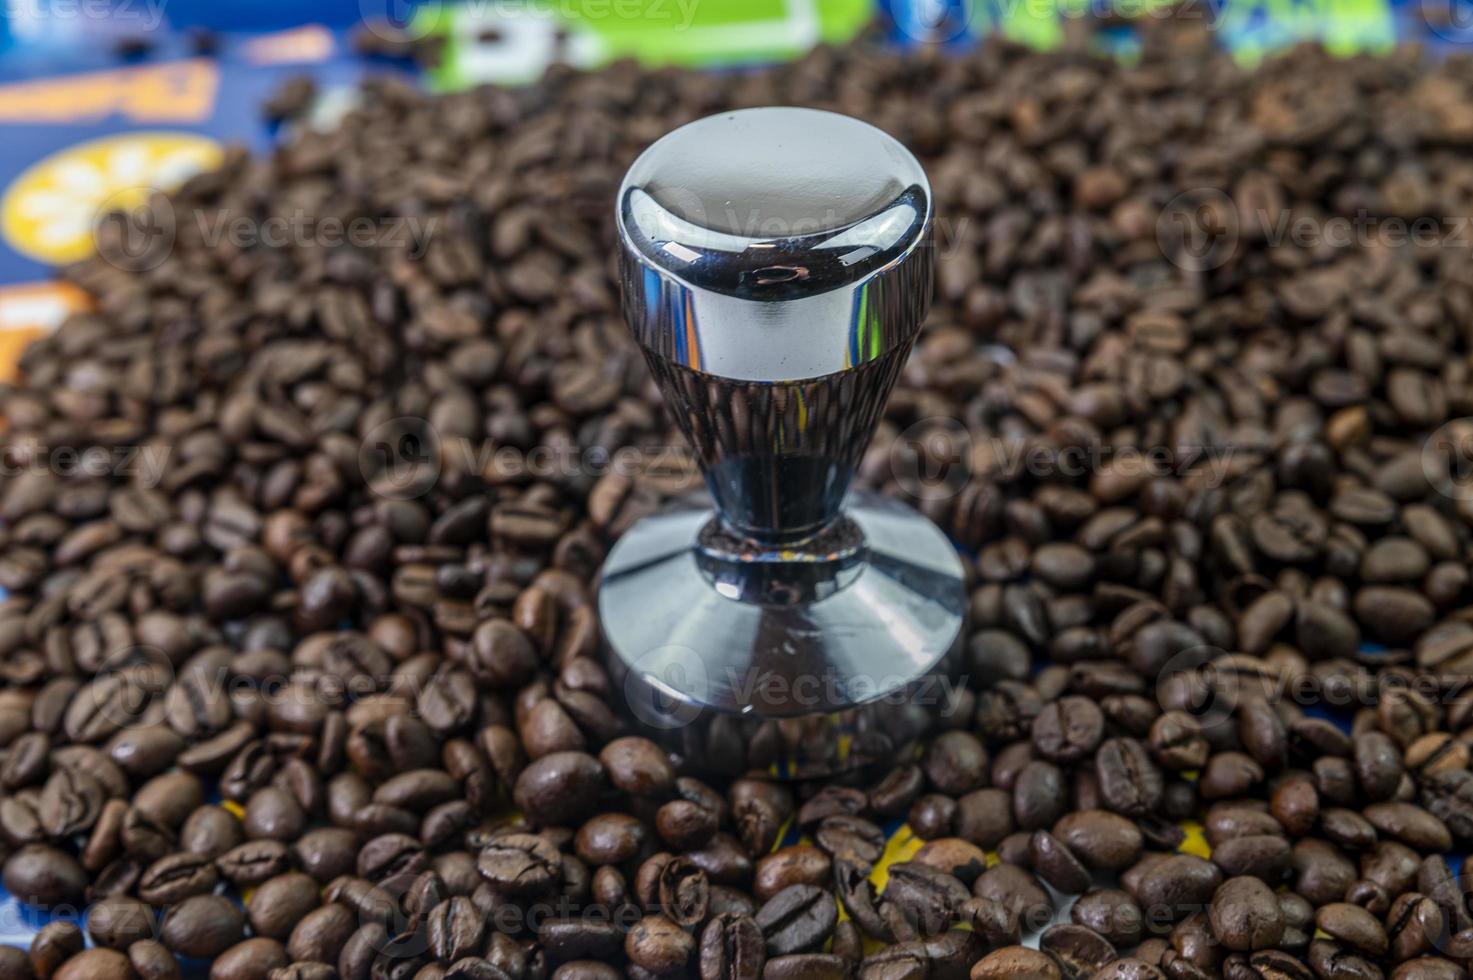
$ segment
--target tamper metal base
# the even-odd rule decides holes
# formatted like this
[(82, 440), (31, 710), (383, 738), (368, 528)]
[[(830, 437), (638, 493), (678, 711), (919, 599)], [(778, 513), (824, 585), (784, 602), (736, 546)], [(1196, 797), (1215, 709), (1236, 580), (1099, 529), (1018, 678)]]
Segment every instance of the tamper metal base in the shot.
[(958, 690), (946, 671), (964, 621), (966, 601), (962, 564), (953, 546), (931, 522), (902, 504), (874, 494), (853, 493), (833, 531), (803, 546), (767, 552), (727, 546), (704, 494), (689, 498), (637, 524), (616, 543), (603, 569), (598, 602), (613, 671), (636, 723), (699, 769), (732, 773), (758, 771), (797, 778), (815, 777), (879, 761), (892, 762), (954, 704)]

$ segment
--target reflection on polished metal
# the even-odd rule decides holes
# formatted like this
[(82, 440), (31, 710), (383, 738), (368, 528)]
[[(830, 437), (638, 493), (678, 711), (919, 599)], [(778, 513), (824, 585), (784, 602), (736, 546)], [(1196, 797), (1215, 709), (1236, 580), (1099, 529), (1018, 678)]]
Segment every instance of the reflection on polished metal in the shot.
[(944, 706), (950, 691), (937, 669), (960, 633), (965, 601), (960, 560), (941, 532), (907, 506), (850, 490), (850, 482), (930, 302), (933, 276), (932, 195), (922, 167), (896, 140), (860, 121), (816, 110), (769, 108), (726, 113), (686, 125), (654, 144), (632, 165), (617, 198), (625, 314), (671, 411), (702, 463), (710, 494), (640, 522), (615, 545), (604, 567), (599, 602), (612, 662), (634, 714), (698, 765), (737, 770), (770, 768), (805, 776), (896, 756)]

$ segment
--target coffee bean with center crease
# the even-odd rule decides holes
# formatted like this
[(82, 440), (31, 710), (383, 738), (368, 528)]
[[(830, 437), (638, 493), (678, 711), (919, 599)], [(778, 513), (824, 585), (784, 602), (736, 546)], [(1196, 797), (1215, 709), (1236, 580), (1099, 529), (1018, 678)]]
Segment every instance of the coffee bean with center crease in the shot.
[(190, 896), (213, 893), (220, 876), (213, 862), (205, 856), (186, 853), (174, 853), (163, 857), (149, 865), (143, 872), (137, 884), (137, 894), (152, 905), (164, 906), (175, 904)]
[(441, 902), (430, 911), (427, 918), (427, 928), (429, 947), (436, 958), (448, 963), (452, 963), (479, 950), (484, 940), (485, 924), (480, 913), (469, 898), (457, 896)]
[(561, 856), (556, 848), (543, 837), (527, 834), (508, 834), (491, 840), (482, 849), (477, 859), (477, 866), (480, 873), (496, 890), (514, 895), (533, 895), (546, 894), (561, 882), (562, 866)]
[(761, 928), (751, 916), (723, 914), (712, 918), (701, 933), (698, 954), (699, 973), (701, 980), (755, 980), (762, 975), (766, 958), (766, 948)]
[(1164, 780), (1141, 741), (1128, 738), (1114, 738), (1102, 743), (1097, 753), (1095, 768), (1102, 798), (1108, 809), (1130, 816), (1143, 816), (1155, 813), (1161, 804), (1164, 792)]
[(1241, 952), (1273, 948), (1281, 941), (1284, 930), (1284, 921), (1279, 905), (1271, 889), (1259, 879), (1247, 876), (1230, 878), (1217, 888), (1212, 897), (1209, 913), (1213, 933), (1228, 949)]
[(1070, 696), (1046, 705), (1034, 721), (1032, 728), (1032, 741), (1040, 755), (1056, 763), (1067, 763), (1079, 761), (1092, 753), (1099, 744), (1104, 734), (1104, 717), (1097, 704), (1085, 698)]
[(917, 861), (908, 861), (889, 865), (888, 880), (882, 896), (884, 901), (896, 907), (921, 936), (933, 936), (943, 931), (954, 919), (959, 908), (971, 896), (968, 888), (956, 877), (948, 872)]
[(837, 907), (833, 895), (826, 890), (812, 885), (798, 884), (784, 889), (760, 907), (754, 918), (763, 936), (768, 956), (775, 956), (814, 951), (827, 941), (837, 920)]
[(221, 874), (239, 887), (247, 887), (259, 884), (270, 878), (288, 871), (291, 865), (290, 852), (285, 844), (274, 840), (246, 841), (217, 858), (215, 863)]

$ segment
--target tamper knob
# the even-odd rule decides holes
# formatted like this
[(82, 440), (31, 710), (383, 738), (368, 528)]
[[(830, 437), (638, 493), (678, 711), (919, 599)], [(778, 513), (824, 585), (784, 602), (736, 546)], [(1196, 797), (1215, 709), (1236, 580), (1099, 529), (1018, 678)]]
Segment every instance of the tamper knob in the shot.
[(895, 139), (858, 120), (811, 109), (763, 108), (721, 114), (686, 125), (653, 144), (630, 168), (616, 200), (625, 315), (672, 414), (699, 458), (710, 496), (684, 500), (637, 523), (614, 544), (601, 572), (599, 610), (613, 670), (632, 715), (698, 767), (815, 776), (881, 759), (893, 762), (947, 708), (947, 685), (929, 685), (960, 633), (966, 602), (962, 566), (953, 546), (934, 525), (901, 502), (850, 489), (852, 477), (930, 304), (934, 269), (931, 192), (922, 166)]
[(617, 198), (625, 314), (673, 414), (698, 456), (721, 517), (731, 530), (757, 541), (782, 542), (808, 537), (832, 522), (931, 300), (933, 276), (932, 205), (929, 183), (919, 163), (898, 141), (864, 122), (830, 112), (793, 108), (762, 108), (724, 113), (683, 126), (653, 144), (630, 168)]

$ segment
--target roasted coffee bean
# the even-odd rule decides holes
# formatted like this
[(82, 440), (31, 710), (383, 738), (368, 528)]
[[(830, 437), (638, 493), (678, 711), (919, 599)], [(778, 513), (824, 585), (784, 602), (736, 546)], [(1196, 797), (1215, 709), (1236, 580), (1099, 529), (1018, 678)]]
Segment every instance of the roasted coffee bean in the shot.
[(1105, 871), (1120, 871), (1132, 865), (1139, 858), (1143, 845), (1143, 838), (1137, 826), (1128, 819), (1105, 810), (1084, 810), (1064, 815), (1053, 825), (1052, 834), (1068, 846), (1088, 868)]
[(675, 770), (665, 753), (654, 743), (647, 739), (632, 736), (613, 740), (607, 744), (599, 754), (599, 760), (614, 787), (633, 796), (659, 799), (670, 796), (675, 784)]
[(1039, 936), (1039, 949), (1053, 958), (1066, 980), (1077, 980), (1088, 977), (1116, 958), (1116, 950), (1102, 935), (1079, 925), (1059, 924), (1048, 928)]
[(0, 947), (0, 972), (9, 977), (13, 977), (17, 980), (32, 980), (35, 976), (31, 962), (22, 950), (12, 947)]
[(974, 736), (966, 732), (952, 731), (941, 734), (928, 747), (922, 761), (922, 766), (930, 783), (938, 792), (959, 796), (983, 785), (987, 777), (989, 760), (983, 744)]
[(886, 840), (884, 832), (878, 825), (861, 817), (842, 814), (835, 814), (825, 818), (813, 834), (820, 848), (837, 860), (842, 860), (869, 865), (878, 861), (883, 852)]
[(1046, 705), (1034, 720), (1032, 728), (1032, 741), (1040, 756), (1057, 763), (1069, 763), (1078, 761), (1090, 755), (1098, 746), (1104, 734), (1105, 719), (1098, 706), (1090, 699), (1070, 696)]
[(685, 969), (694, 952), (695, 943), (691, 936), (672, 920), (660, 915), (650, 915), (642, 919), (631, 928), (625, 940), (625, 952), (632, 964), (657, 976), (678, 973)]
[(597, 759), (583, 752), (553, 752), (536, 760), (522, 771), (516, 782), (515, 799), (518, 806), (532, 819), (540, 823), (555, 825), (575, 824), (590, 813), (606, 785), (605, 768)]
[(784, 889), (761, 906), (754, 918), (763, 936), (768, 956), (779, 956), (816, 950), (828, 939), (837, 920), (837, 907), (833, 896), (825, 890), (811, 885), (797, 884)]
[(53, 921), (41, 927), (31, 942), (28, 955), (31, 967), (38, 980), (49, 980), (66, 961), (81, 952), (84, 946), (85, 938), (80, 928), (74, 923), (66, 921)]
[(191, 896), (208, 894), (214, 891), (220, 876), (213, 862), (207, 857), (190, 853), (175, 853), (159, 859), (144, 869), (137, 883), (138, 896), (153, 905), (164, 906), (176, 904)]
[(548, 955), (555, 959), (614, 959), (622, 951), (625, 938), (617, 925), (593, 918), (576, 917), (545, 921), (538, 930), (538, 939)]
[(667, 916), (683, 927), (694, 929), (708, 917), (710, 898), (710, 885), (705, 871), (685, 858), (676, 858), (663, 865), (659, 874), (657, 895), (660, 906)]
[(496, 890), (515, 895), (537, 895), (549, 892), (560, 883), (562, 872), (562, 861), (557, 849), (544, 838), (528, 834), (509, 834), (489, 841), (482, 849), (478, 858), (478, 871)]
[(214, 859), (241, 843), (244, 837), (240, 824), (232, 814), (220, 807), (207, 805), (197, 808), (185, 821), (180, 830), (178, 843), (181, 849), (208, 859)]
[(1048, 894), (1030, 873), (1014, 865), (1005, 863), (994, 866), (982, 874), (973, 885), (974, 896), (999, 904), (1018, 923), (1024, 933), (1032, 932), (1045, 926), (1053, 918), (1053, 908)]
[(978, 846), (960, 838), (941, 838), (929, 842), (916, 851), (912, 861), (947, 873), (970, 885), (987, 867), (986, 853)]
[(1278, 903), (1271, 889), (1258, 878), (1244, 876), (1229, 879), (1216, 889), (1211, 901), (1209, 915), (1213, 933), (1226, 948), (1239, 952), (1273, 948), (1281, 941), (1284, 930), (1284, 920)]
[(326, 827), (307, 832), (292, 845), (292, 852), (301, 868), (320, 883), (330, 882), (339, 876), (352, 873), (356, 866), (356, 854), (358, 847), (358, 835), (350, 829)]
[(318, 884), (311, 876), (297, 872), (291, 872), (268, 879), (257, 886), (246, 903), (246, 910), (253, 933), (258, 936), (285, 941), (300, 920), (319, 906)]
[(250, 938), (236, 944), (217, 957), (211, 967), (210, 980), (265, 980), (271, 971), (288, 966), (287, 954), (281, 943), (268, 938)]
[(1054, 959), (1044, 952), (1020, 946), (1008, 946), (989, 953), (972, 967), (970, 974), (971, 980), (1001, 980), (1005, 978), (1022, 978), (1026, 980), (1062, 980), (1063, 975)]
[[(371, 78), (336, 128), (296, 127), (267, 158), (237, 152), (169, 197), (172, 213), (271, 213), (308, 200), (322, 220), (423, 221), (435, 229), (412, 242), (246, 249), (184, 233), (141, 269), (112, 222), (98, 227), (98, 255), (65, 270), (91, 302), (25, 351), (0, 403), (12, 444), (171, 450), (149, 476), (22, 468), (1, 491), (0, 844), (6, 886), (30, 904), (72, 905), (105, 946), (83, 953), (55, 931), (28, 965), (43, 980), (176, 980), (176, 955), (131, 925), (162, 912), (161, 936), (215, 953), (215, 980), (539, 980), (551, 976), (1007, 976), (1152, 980), (1462, 980), (1473, 922), (1441, 856), (1473, 841), (1473, 781), (1466, 742), (1473, 701), (1447, 686), (1471, 669), (1468, 503), (1455, 491), (1471, 396), (1458, 265), (1397, 243), (1284, 243), (1243, 216), (1430, 215), (1458, 196), (1467, 86), (1458, 60), (1426, 61), (1413, 51), (1339, 62), (1312, 48), (1242, 71), (1183, 18), (1140, 19), (1138, 65), (1088, 57), (1090, 24), (1073, 17), (1057, 55), (987, 44), (943, 58), (882, 50), (868, 37), (763, 71), (700, 75), (621, 62), (588, 74), (563, 65), (534, 87), (439, 96)], [(859, 468), (865, 483), (912, 500), (976, 557), (956, 710), (894, 715), (856, 732), (726, 718), (676, 751), (628, 732), (599, 652), (594, 581), (607, 545), (692, 482), (689, 459), (595, 477), (534, 472), (532, 458), (669, 445), (683, 427), (698, 446), (745, 454), (771, 436), (767, 408), (682, 392), (707, 425), (669, 419), (620, 320), (609, 191), (644, 145), (679, 120), (782, 99), (867, 117), (914, 148), (931, 177), (938, 218), (981, 229), (937, 251), (937, 302)], [(799, 742), (806, 758), (885, 759), (888, 772), (692, 784), (680, 766), (763, 773)], [(975, 433), (958, 493), (918, 495), (908, 478), (955, 456), (948, 430)], [(1098, 875), (1123, 887), (1087, 890), (1036, 951), (1009, 949), (1050, 920), (1049, 892), (1091, 889)], [(926, 844), (870, 880), (900, 819)], [(298, 82), (266, 108), (273, 118), (301, 117), (313, 88)], [(428, 57), (430, 47), (380, 26), (372, 49)], [(1204, 825), (1211, 860), (1184, 853), (1184, 819)], [(1162, 444), (1192, 452), (1155, 469), (1132, 464)], [(801, 400), (819, 421), (853, 406)], [(1344, 705), (1351, 734), (1314, 713)], [(1080, 451), (1086, 471), (1043, 466)], [(889, 945), (864, 958), (860, 933)]]
[(304, 917), (293, 927), (287, 942), (288, 955), (294, 961), (335, 962), (344, 945), (357, 927), (358, 919), (346, 904), (332, 902), (315, 910)]
[(53, 974), (53, 980), (134, 980), (138, 975), (126, 955), (116, 950), (96, 948), (79, 953), (68, 960)]
[(245, 925), (245, 916), (234, 902), (221, 896), (207, 895), (187, 898), (166, 913), (161, 924), (160, 939), (174, 953), (187, 958), (205, 959), (217, 956), (242, 939)]
[(1034, 830), (1049, 827), (1068, 810), (1067, 792), (1062, 771), (1052, 763), (1036, 760), (1024, 766), (1017, 776), (1013, 789), (1013, 818), (1021, 830)]
[(958, 878), (947, 872), (916, 861), (892, 864), (888, 870), (888, 881), (882, 896), (884, 901), (899, 911), (919, 936), (934, 936), (943, 931), (954, 919), (959, 908), (970, 896), (969, 890)]
[[(1144, 867), (1140, 864), (1129, 870), (1122, 879), (1135, 896), (1150, 921), (1176, 921), (1185, 915), (1210, 903), (1215, 892), (1223, 882), (1221, 872), (1212, 863), (1189, 854), (1176, 854), (1155, 859)], [(1131, 885), (1131, 873), (1139, 869), (1140, 874)]]
[(1129, 948), (1140, 942), (1145, 920), (1140, 907), (1127, 892), (1116, 889), (1096, 889), (1081, 895), (1070, 908), (1071, 921), (1098, 933), (1117, 948)]
[(286, 845), (274, 840), (263, 840), (243, 843), (221, 855), (214, 863), (222, 875), (241, 888), (259, 884), (290, 869), (290, 853)]
[(1343, 903), (1332, 903), (1317, 909), (1315, 920), (1316, 926), (1332, 938), (1371, 957), (1378, 957), (1384, 954), (1389, 946), (1385, 929), (1375, 916), (1359, 906)]
[(1079, 894), (1089, 887), (1092, 877), (1089, 871), (1063, 842), (1046, 831), (1035, 831), (1030, 842), (1030, 853), (1032, 866), (1041, 879), (1064, 894)]
[(832, 861), (824, 851), (811, 845), (799, 844), (780, 849), (758, 860), (754, 869), (753, 890), (757, 897), (765, 900), (793, 884), (826, 885), (831, 878)]
[(848, 975), (848, 964), (838, 956), (830, 954), (797, 954), (773, 958), (765, 964), (762, 975), (765, 980), (844, 980)]
[(1161, 804), (1164, 792), (1164, 780), (1144, 747), (1138, 740), (1125, 738), (1109, 739), (1101, 745), (1096, 756), (1096, 775), (1100, 785), (1101, 797), (1108, 809), (1130, 816), (1142, 816), (1154, 813)]
[(437, 959), (447, 963), (452, 963), (480, 951), (485, 937), (485, 923), (480, 912), (468, 897), (452, 897), (436, 905), (427, 915), (427, 936), (430, 950)]
[(65, 852), (45, 845), (31, 844), (20, 848), (6, 859), (3, 870), (3, 882), (7, 891), (23, 903), (39, 907), (76, 906), (88, 885), (88, 876), (77, 861)]
[(762, 976), (766, 959), (765, 944), (761, 928), (750, 916), (723, 914), (712, 918), (701, 933), (698, 952), (699, 974), (702, 980), (750, 980)]
[(111, 896), (94, 903), (89, 909), (87, 927), (89, 934), (97, 945), (124, 950), (139, 940), (154, 938), (156, 927), (153, 910), (146, 904), (138, 900), (121, 896)]

